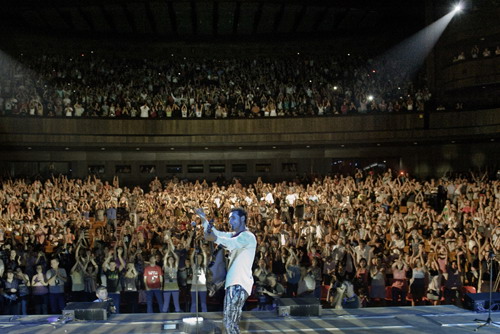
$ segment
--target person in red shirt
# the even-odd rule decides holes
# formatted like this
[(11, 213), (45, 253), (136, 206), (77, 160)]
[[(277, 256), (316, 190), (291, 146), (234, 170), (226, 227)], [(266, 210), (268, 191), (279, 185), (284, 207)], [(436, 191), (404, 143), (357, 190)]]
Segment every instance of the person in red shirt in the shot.
[(146, 288), (147, 304), (147, 313), (153, 313), (153, 297), (155, 298), (159, 306), (160, 313), (163, 308), (163, 297), (162, 293), (163, 279), (163, 271), (161, 267), (156, 264), (156, 258), (153, 254), (150, 258), (149, 265), (145, 267), (144, 272), (144, 283)]

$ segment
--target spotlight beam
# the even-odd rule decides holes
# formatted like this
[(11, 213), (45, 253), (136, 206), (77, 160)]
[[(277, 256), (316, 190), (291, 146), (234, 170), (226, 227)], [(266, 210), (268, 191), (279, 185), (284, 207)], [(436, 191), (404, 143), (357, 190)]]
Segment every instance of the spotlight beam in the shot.
[(457, 12), (456, 9), (452, 11), (408, 38), (392, 48), (384, 54), (376, 58), (374, 63), (378, 70), (384, 70), (385, 67), (398, 62), (401, 66), (401, 74), (406, 77), (410, 77), (416, 73), (423, 64), (426, 58), (430, 53), (448, 25)]

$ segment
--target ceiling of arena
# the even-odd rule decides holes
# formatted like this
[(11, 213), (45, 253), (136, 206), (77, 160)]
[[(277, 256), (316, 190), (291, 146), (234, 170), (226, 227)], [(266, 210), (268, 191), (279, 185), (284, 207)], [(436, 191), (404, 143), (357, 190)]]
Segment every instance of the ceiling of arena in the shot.
[(56, 35), (87, 37), (155, 38), (169, 40), (228, 38), (236, 39), (258, 37), (329, 36), (340, 33), (356, 35), (370, 33), (412, 31), (422, 26), (424, 21), (424, 0), (397, 1), (393, 0), (259, 0), (133, 0), (4, 0), (0, 16), (0, 26), (9, 31), (39, 32)]

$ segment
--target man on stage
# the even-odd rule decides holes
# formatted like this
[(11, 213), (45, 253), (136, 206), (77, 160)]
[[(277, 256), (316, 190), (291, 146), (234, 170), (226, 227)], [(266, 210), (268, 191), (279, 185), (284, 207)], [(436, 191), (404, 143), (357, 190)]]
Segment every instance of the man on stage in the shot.
[(205, 214), (202, 209), (197, 209), (196, 212), (202, 221), (205, 233), (205, 240), (212, 241), (226, 248), (230, 253), (228, 270), (225, 285), (225, 292), (223, 322), (228, 334), (236, 334), (240, 333), (239, 324), (243, 306), (246, 300), (251, 293), (253, 284), (252, 267), (254, 260), (256, 249), (256, 240), (255, 235), (246, 228), (247, 218), (247, 212), (243, 209), (239, 208), (232, 210), (229, 216), (229, 224), (234, 232), (221, 232), (212, 227), (208, 221)]

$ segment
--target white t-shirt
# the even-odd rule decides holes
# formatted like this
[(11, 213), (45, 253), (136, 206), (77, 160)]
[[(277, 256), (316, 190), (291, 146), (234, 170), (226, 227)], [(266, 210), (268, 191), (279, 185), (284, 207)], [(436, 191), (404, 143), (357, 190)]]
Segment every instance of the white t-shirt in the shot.
[(80, 105), (79, 106), (75, 106), (74, 111), (75, 109), (75, 116), (80, 117), (81, 117), (84, 112), (84, 108)]
[(288, 194), (285, 199), (287, 203), (289, 206), (293, 206), (295, 201), (298, 197), (298, 195), (294, 193), (292, 194)]
[(143, 118), (148, 118), (149, 116), (149, 112), (150, 108), (146, 105), (144, 105), (140, 107), (140, 117)]
[(354, 250), (355, 252), (356, 261), (359, 265), (359, 261), (363, 258), (369, 263), (370, 257), (370, 252), (371, 248), (370, 246), (366, 246), (363, 248), (359, 245), (357, 246), (356, 246)]
[(273, 204), (274, 204), (274, 201), (273, 196), (271, 192), (270, 192), (266, 194), (265, 199), (266, 203)]

